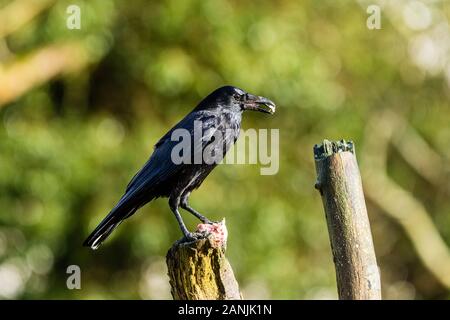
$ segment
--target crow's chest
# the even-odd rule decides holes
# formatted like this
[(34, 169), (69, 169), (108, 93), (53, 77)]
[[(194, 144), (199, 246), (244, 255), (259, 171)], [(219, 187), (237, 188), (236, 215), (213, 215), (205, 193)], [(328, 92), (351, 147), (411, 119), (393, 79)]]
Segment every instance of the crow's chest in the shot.
[(231, 144), (235, 143), (240, 134), (241, 118), (241, 113), (236, 113), (231, 112), (227, 113), (224, 113), (221, 115), (218, 127), (224, 137), (224, 140)]

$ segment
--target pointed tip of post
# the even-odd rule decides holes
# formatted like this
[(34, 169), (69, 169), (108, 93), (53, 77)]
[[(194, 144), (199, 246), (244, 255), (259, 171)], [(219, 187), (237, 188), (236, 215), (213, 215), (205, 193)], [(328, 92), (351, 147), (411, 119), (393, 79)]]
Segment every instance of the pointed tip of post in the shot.
[(322, 143), (314, 145), (313, 152), (314, 150), (314, 157), (316, 161), (324, 159), (336, 153), (343, 152), (347, 151), (353, 153), (355, 152), (355, 148), (354, 144), (352, 140), (347, 141), (343, 139), (338, 141), (331, 141), (324, 139)]

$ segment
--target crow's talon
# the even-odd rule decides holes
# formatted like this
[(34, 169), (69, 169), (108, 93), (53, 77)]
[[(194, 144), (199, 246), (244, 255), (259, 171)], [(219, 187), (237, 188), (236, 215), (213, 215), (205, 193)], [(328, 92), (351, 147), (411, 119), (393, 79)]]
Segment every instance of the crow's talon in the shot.
[(190, 232), (184, 236), (183, 241), (184, 242), (192, 242), (198, 240), (202, 237), (200, 234), (192, 232)]

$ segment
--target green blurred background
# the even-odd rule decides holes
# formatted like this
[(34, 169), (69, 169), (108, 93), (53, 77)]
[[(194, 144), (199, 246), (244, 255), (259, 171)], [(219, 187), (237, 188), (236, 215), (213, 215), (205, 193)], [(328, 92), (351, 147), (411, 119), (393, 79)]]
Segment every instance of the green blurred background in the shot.
[[(155, 142), (206, 95), (220, 85), (231, 84), (274, 100), (279, 108), (273, 117), (247, 112), (242, 128), (280, 128), (280, 173), (261, 177), (259, 165), (220, 165), (191, 198), (192, 205), (215, 221), (226, 216), (229, 233), (228, 256), (246, 299), (306, 299), (337, 298), (334, 268), (320, 195), (314, 188), (315, 174), (312, 146), (324, 139), (353, 139), (356, 145), (382, 281), (384, 299), (446, 299), (450, 297), (450, 197), (449, 172), (450, 146), (450, 3), (446, 1), (302, 1), (294, 0), (245, 2), (218, 0), (158, 1), (104, 1), (0, 0), (0, 299), (68, 298), (73, 299), (108, 298), (171, 299), (164, 257), (170, 245), (182, 235), (164, 198), (153, 202), (119, 227), (102, 247), (95, 252), (82, 247), (81, 243), (121, 196), (128, 181), (147, 159)], [(82, 274), (81, 290), (66, 289), (66, 267), (79, 264)], [(67, 8), (71, 3), (81, 7), (81, 30), (69, 30), (66, 26)], [(370, 30), (366, 25), (368, 4), (381, 6), (381, 30)], [(182, 213), (191, 230), (197, 223), (188, 213)]]

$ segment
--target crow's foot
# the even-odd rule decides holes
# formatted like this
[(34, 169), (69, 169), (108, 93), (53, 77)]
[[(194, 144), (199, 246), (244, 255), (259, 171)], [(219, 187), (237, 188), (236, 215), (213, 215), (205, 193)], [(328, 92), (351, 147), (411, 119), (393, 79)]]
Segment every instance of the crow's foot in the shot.
[(185, 234), (182, 240), (182, 242), (192, 242), (200, 239), (203, 238), (203, 235), (199, 233), (195, 232), (187, 232), (189, 233)]

